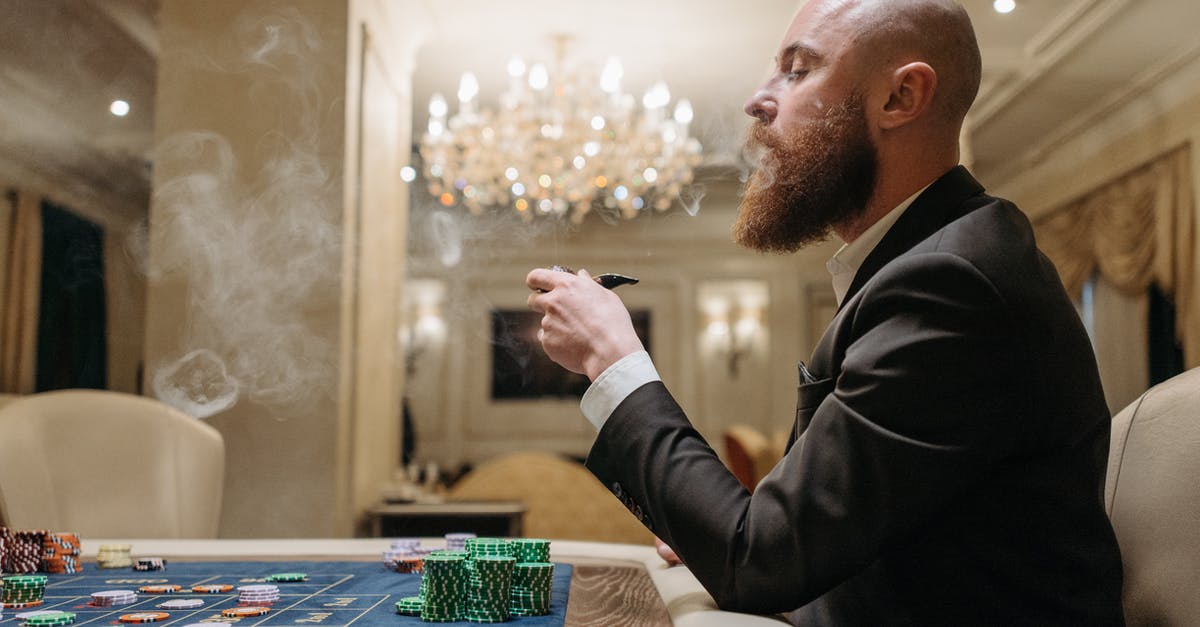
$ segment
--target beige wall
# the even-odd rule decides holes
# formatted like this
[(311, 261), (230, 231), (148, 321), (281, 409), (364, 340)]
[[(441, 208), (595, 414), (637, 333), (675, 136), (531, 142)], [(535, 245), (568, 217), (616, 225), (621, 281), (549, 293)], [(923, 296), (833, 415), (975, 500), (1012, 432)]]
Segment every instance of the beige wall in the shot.
[(206, 419), (223, 433), (228, 451), (222, 537), (307, 537), (348, 535), (396, 466), (398, 403), (402, 381), (395, 348), (397, 304), (402, 286), (405, 203), (393, 182), (406, 152), (407, 86), (403, 36), (390, 33), (386, 4), (377, 0), (342, 2), (303, 0), (284, 4), (166, 0), (162, 5), (156, 136), (158, 146), (150, 224), (150, 271), (146, 327), (149, 393), (157, 393), (155, 373), (170, 373), (194, 351), (209, 350), (239, 385), (237, 404)]

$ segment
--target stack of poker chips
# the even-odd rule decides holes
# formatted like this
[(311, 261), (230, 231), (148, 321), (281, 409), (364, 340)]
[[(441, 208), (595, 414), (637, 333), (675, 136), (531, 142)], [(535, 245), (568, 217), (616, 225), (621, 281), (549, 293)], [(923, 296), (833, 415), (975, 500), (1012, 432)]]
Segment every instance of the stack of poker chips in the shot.
[(510, 618), (509, 606), (514, 568), (516, 561), (515, 557), (498, 555), (479, 555), (473, 558), (462, 618), (472, 622), (487, 623), (504, 622)]
[(61, 532), (45, 533), (43, 545), (42, 570), (49, 573), (58, 574), (74, 574), (82, 571), (79, 557), (81, 553), (81, 544), (78, 534)]
[(20, 609), (39, 606), (43, 603), (43, 596), (48, 578), (44, 575), (20, 575), (3, 578), (3, 591), (0, 595), (0, 600), (5, 608)]
[(514, 565), (509, 601), (509, 613), (513, 616), (536, 616), (549, 614), (551, 605), (554, 564), (546, 562), (519, 562)]
[(280, 595), (278, 586), (271, 584), (259, 584), (238, 587), (239, 595), (238, 601), (239, 605), (250, 606), (261, 606), (270, 605), (279, 601)]
[(113, 607), (131, 604), (137, 601), (137, 593), (131, 590), (112, 590), (97, 592), (91, 594), (91, 604), (100, 607)]
[(554, 564), (550, 562), (550, 541), (545, 539), (519, 538), (510, 542), (517, 561), (514, 567), (509, 609), (510, 613), (515, 616), (531, 616), (548, 614), (550, 610), (554, 568)]
[(0, 555), (0, 571), (10, 573), (25, 574), (37, 572), (41, 566), (46, 531), (15, 531), (0, 527), (0, 535), (3, 539), (4, 550)]
[(32, 615), (24, 618), (23, 623), (24, 627), (60, 627), (73, 624), (76, 618), (76, 613), (60, 611), (48, 611), (44, 612), (37, 612), (36, 615)]
[(131, 545), (127, 544), (105, 544), (100, 546), (97, 555), (97, 566), (102, 569), (127, 568), (132, 566), (131, 549)]
[(165, 569), (166, 563), (166, 559), (159, 557), (140, 557), (135, 560), (133, 564), (133, 569), (137, 571), (160, 571)]
[(425, 573), (421, 583), (421, 587), (423, 594), (419, 595), (423, 600), (420, 611), (420, 620), (430, 622), (454, 622), (460, 620), (461, 612), (469, 581), (465, 556), (443, 553), (435, 551), (425, 558)]
[(444, 536), (446, 541), (446, 550), (453, 551), (460, 551), (465, 550), (467, 541), (477, 537), (475, 533), (449, 533)]
[(391, 548), (382, 553), (382, 559), (385, 566), (391, 570), (401, 573), (417, 573), (421, 572), (422, 561), (420, 539), (414, 538), (400, 538), (392, 541)]

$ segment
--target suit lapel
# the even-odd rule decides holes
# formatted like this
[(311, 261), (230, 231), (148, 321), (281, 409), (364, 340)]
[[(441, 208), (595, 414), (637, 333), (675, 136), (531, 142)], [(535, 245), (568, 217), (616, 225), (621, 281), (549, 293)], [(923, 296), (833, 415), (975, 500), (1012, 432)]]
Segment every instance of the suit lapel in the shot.
[(963, 213), (965, 200), (984, 191), (982, 187), (962, 165), (953, 168), (929, 186), (904, 213), (867, 257), (855, 276), (838, 311), (885, 265), (934, 233)]

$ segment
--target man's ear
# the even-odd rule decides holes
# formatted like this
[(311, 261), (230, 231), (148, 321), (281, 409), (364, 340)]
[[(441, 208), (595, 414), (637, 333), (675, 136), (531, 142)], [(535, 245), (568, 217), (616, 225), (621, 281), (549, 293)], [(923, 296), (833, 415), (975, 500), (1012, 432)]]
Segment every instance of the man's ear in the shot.
[(889, 89), (888, 100), (884, 106), (879, 119), (879, 126), (885, 130), (895, 129), (910, 123), (925, 114), (931, 108), (937, 86), (937, 74), (931, 66), (923, 62), (913, 62), (897, 68), (889, 78)]

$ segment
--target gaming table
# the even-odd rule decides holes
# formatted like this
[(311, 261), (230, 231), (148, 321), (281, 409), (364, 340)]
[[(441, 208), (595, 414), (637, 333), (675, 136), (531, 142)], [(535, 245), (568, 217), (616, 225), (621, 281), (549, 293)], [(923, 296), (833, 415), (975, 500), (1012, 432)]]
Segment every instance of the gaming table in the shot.
[[(78, 581), (67, 585), (69, 576), (60, 576), (65, 588), (55, 592), (53, 584), (47, 587), (47, 599), (53, 594), (87, 593), (120, 586), (107, 584), (108, 579), (177, 579), (188, 582), (208, 578), (252, 581), (271, 573), (308, 569), (310, 580), (300, 587), (280, 589), (293, 602), (281, 605), (273, 620), (241, 620), (242, 625), (317, 625), (321, 627), (368, 626), (373, 624), (404, 625), (415, 619), (394, 614), (390, 609), (417, 577), (389, 572), (380, 563), (380, 554), (390, 546), (390, 539), (213, 540), (83, 539), (84, 575), (103, 577), (104, 581)], [(545, 625), (590, 625), (655, 626), (672, 624), (705, 627), (781, 625), (782, 619), (718, 611), (710, 597), (686, 568), (665, 566), (652, 547), (557, 540), (551, 544), (551, 561), (564, 565), (555, 571), (555, 606), (550, 617), (522, 617), (503, 624), (515, 627), (541, 627)], [(166, 570), (158, 572), (96, 570), (95, 557), (100, 544), (131, 543), (134, 556), (158, 556), (168, 559)], [(160, 624), (180, 626), (198, 621), (180, 615)], [(430, 547), (445, 543), (439, 538), (422, 541)], [(11, 609), (4, 614), (4, 627), (13, 622)], [(230, 600), (213, 598), (213, 604)]]

